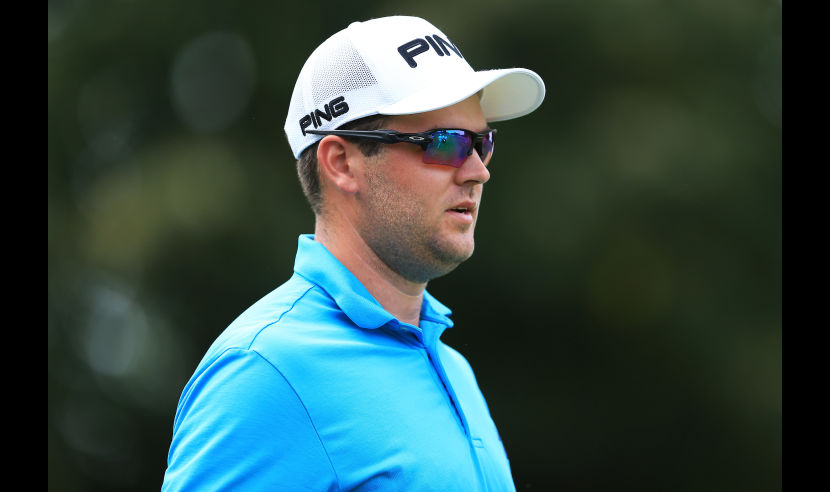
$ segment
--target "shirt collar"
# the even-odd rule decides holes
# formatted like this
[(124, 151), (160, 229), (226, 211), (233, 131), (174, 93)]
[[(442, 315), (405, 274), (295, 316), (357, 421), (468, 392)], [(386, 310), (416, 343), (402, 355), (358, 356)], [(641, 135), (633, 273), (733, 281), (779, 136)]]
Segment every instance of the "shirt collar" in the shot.
[[(294, 271), (322, 288), (351, 320), (361, 328), (376, 329), (395, 319), (393, 315), (386, 311), (353, 274), (319, 242), (315, 241), (313, 234), (299, 235)], [(452, 312), (448, 307), (441, 303), (425, 290), (421, 310), (421, 319), (449, 328), (454, 322), (448, 317)]]

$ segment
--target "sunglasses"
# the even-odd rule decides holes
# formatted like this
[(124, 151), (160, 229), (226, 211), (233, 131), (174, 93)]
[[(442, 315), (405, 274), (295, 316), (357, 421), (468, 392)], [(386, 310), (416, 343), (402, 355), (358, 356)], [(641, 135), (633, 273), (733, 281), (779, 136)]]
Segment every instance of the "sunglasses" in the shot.
[(488, 164), (493, 152), (496, 129), (492, 129), (482, 133), (478, 133), (463, 129), (434, 129), (420, 133), (403, 133), (392, 130), (361, 131), (357, 130), (304, 130), (308, 133), (319, 135), (333, 135), (347, 137), (369, 139), (389, 144), (400, 143), (411, 143), (421, 146), (424, 151), (423, 162), (429, 164), (449, 165), (456, 168), (460, 168), (473, 151), (477, 152), (484, 164)]

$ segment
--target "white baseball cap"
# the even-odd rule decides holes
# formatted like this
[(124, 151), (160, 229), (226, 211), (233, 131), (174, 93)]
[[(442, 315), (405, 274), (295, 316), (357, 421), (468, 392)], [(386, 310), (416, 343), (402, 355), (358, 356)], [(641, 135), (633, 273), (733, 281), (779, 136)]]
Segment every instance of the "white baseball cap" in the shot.
[(348, 122), (372, 115), (400, 115), (420, 113), (451, 106), (483, 90), (480, 102), (485, 119), (489, 122), (512, 119), (532, 112), (542, 103), (545, 93), (544, 82), (534, 71), (519, 68), (474, 71), (448, 36), (424, 19), (405, 16), (394, 16), (353, 23), (324, 41), (308, 58), (300, 73), (293, 92), (284, 129), (295, 158), (299, 158), (301, 152), (324, 136), (309, 134), (304, 130), (334, 130)]

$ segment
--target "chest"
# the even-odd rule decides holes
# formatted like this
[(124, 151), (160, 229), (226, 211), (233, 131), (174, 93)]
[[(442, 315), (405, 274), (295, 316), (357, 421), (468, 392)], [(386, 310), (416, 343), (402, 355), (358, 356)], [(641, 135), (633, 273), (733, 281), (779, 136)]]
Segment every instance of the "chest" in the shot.
[(406, 490), (511, 490), (513, 486), (507, 459), (496, 429), (469, 366), (458, 355), (447, 350), (428, 351), (424, 348), (407, 346), (367, 347), (356, 344), (339, 344), (325, 349), (313, 358), (319, 363), (305, 365), (301, 361), (281, 367), (304, 403), (341, 483), (348, 490), (398, 490), (404, 483)]

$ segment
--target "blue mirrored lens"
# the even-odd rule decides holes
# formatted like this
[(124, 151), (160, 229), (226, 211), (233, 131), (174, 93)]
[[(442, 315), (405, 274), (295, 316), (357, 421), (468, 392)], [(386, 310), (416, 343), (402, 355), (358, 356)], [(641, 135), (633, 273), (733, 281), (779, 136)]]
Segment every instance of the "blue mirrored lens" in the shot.
[(460, 167), (465, 161), (472, 146), (473, 140), (473, 136), (467, 132), (460, 130), (439, 130), (431, 134), (432, 140), (425, 151), (423, 162), (430, 164), (436, 164), (449, 165), (455, 167)]

